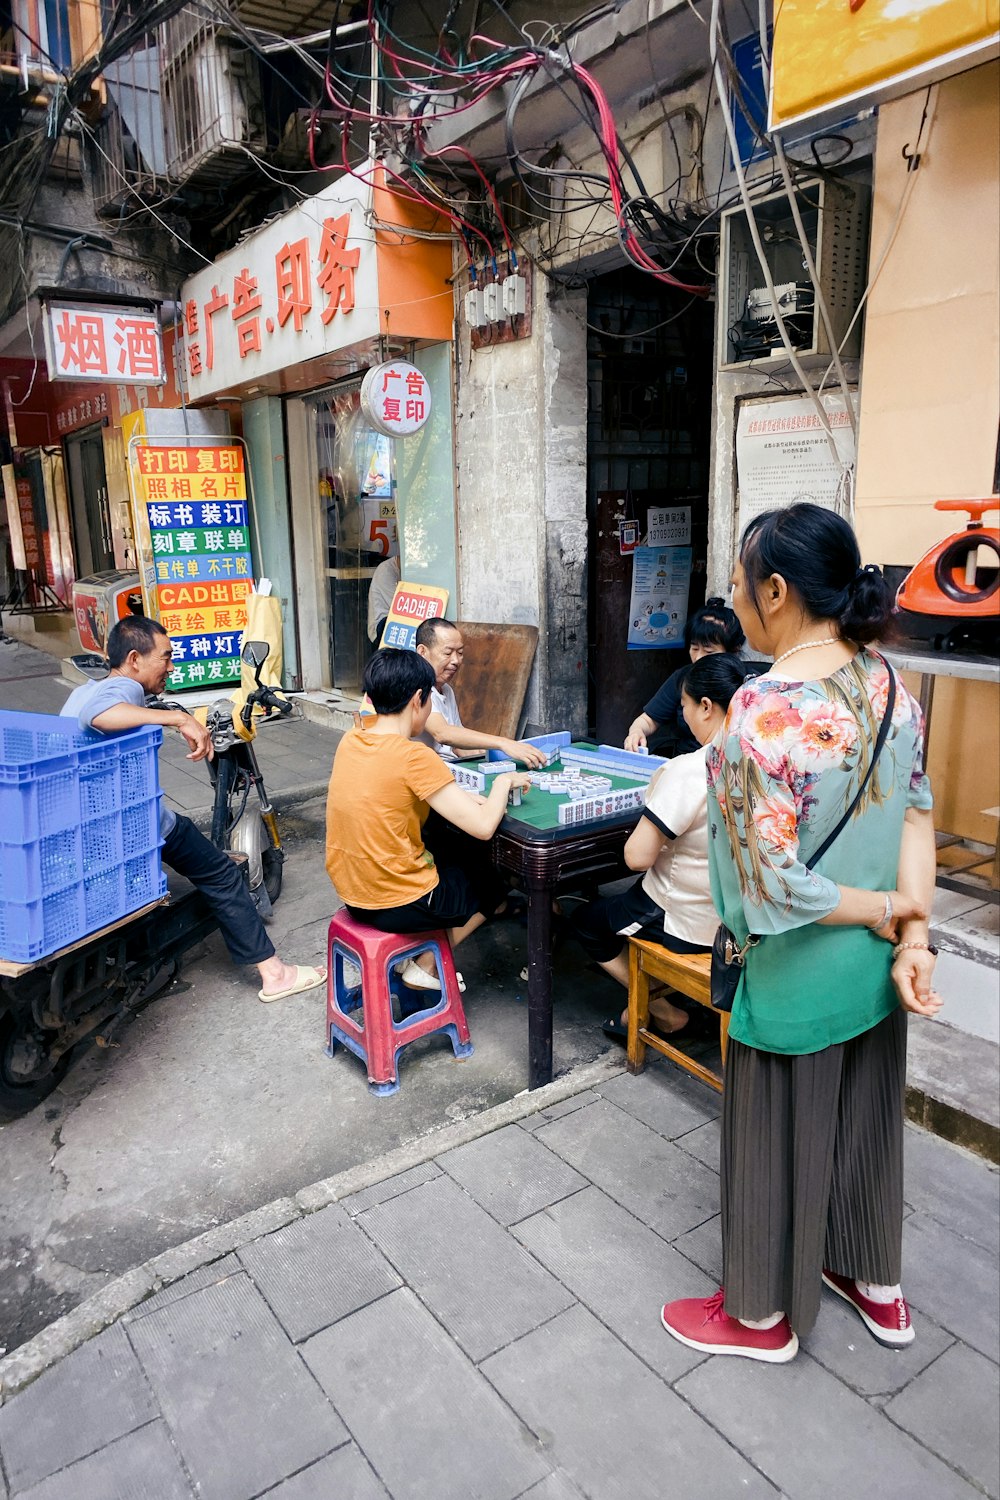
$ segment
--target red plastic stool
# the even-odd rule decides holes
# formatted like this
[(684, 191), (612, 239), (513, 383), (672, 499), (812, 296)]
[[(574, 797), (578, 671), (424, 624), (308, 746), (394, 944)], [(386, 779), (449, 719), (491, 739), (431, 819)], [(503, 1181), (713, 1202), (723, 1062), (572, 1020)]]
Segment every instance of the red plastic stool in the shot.
[[(334, 914), (328, 931), (328, 958), (327, 1055), (332, 1057), (341, 1044), (366, 1062), (370, 1091), (381, 1096), (398, 1090), (398, 1056), (403, 1047), (423, 1036), (444, 1030), (450, 1038), (456, 1058), (471, 1055), (473, 1051), (447, 935), (442, 930), (418, 934), (389, 934), (355, 921), (344, 907)], [(439, 998), (433, 1003), (435, 991), (412, 991), (393, 972), (393, 967), (429, 949), (434, 955), (441, 990)], [(361, 972), (361, 985), (346, 983), (345, 962), (352, 962)], [(426, 1007), (407, 1015), (404, 1008), (413, 1006), (415, 996), (428, 996)], [(397, 1023), (393, 1014), (393, 996), (399, 1000), (403, 1016)]]

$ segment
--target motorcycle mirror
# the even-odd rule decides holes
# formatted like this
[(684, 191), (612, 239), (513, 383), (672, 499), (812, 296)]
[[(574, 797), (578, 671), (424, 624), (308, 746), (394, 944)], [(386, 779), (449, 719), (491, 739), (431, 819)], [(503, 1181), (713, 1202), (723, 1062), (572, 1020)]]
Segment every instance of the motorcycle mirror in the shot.
[(74, 667), (90, 680), (99, 681), (107, 677), (110, 670), (107, 660), (101, 655), (94, 653), (82, 653), (71, 656), (71, 661)]
[(262, 667), (269, 654), (270, 647), (268, 641), (252, 640), (244, 643), (241, 653), (243, 662), (255, 669)]

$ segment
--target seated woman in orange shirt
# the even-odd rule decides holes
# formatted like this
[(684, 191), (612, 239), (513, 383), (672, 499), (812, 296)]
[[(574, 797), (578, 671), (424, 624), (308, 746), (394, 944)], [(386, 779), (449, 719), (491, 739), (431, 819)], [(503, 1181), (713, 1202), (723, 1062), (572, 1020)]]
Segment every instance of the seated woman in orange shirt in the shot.
[[(454, 948), (494, 914), (505, 898), (505, 887), (493, 871), (485, 847), (482, 861), (438, 867), (421, 834), (430, 810), (479, 841), (489, 842), (503, 817), (511, 786), (528, 787), (527, 776), (506, 772), (495, 777), (487, 797), (479, 797), (457, 786), (448, 765), (428, 746), (417, 741), (430, 715), (435, 672), (426, 659), (412, 651), (387, 648), (376, 652), (365, 670), (364, 685), (377, 717), (345, 735), (336, 753), (328, 794), (326, 825), (326, 871), (354, 919), (388, 933), (414, 933), (445, 928)], [(432, 955), (426, 954), (405, 964), (400, 977), (413, 988), (438, 988)]]

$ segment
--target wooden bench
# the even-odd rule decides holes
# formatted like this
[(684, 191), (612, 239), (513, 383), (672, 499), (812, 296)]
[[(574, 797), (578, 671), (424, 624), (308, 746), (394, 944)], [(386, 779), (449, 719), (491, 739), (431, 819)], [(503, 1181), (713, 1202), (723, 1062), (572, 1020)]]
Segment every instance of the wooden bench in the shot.
[[(635, 938), (629, 938), (629, 983), (627, 1061), (628, 1071), (633, 1074), (641, 1072), (645, 1064), (646, 1046), (669, 1058), (689, 1073), (721, 1092), (723, 1081), (721, 1075), (710, 1070), (649, 1028), (649, 1003), (650, 979), (664, 981), (686, 997), (710, 1009), (710, 954), (677, 954), (656, 943)], [(726, 1059), (729, 1019), (728, 1012), (716, 1012), (720, 1020), (720, 1043), (723, 1067)]]

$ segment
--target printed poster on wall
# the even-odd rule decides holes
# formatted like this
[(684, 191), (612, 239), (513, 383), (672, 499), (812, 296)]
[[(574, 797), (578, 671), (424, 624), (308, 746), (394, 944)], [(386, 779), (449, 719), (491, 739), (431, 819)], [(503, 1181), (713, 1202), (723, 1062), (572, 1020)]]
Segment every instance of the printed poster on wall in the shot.
[(241, 681), (240, 638), (246, 624), (246, 600), (253, 586), (246, 479), (243, 450), (238, 446), (195, 446), (147, 443), (138, 447), (134, 459), (137, 500), (144, 507), (149, 536), (149, 554), (143, 556), (143, 578), (151, 611), (171, 637), (174, 662), (166, 685), (173, 691)]
[[(740, 536), (749, 522), (762, 512), (804, 501), (835, 509), (842, 468), (835, 460), (813, 403), (809, 397), (776, 397), (768, 400), (741, 403), (737, 420), (736, 457), (739, 504), (738, 532)], [(855, 442), (842, 396), (824, 395), (821, 399), (830, 421), (837, 451), (843, 464), (854, 466), (856, 459)]]
[(627, 648), (631, 650), (654, 650), (683, 645), (692, 562), (691, 546), (658, 548), (638, 547), (633, 555), (633, 568)]

